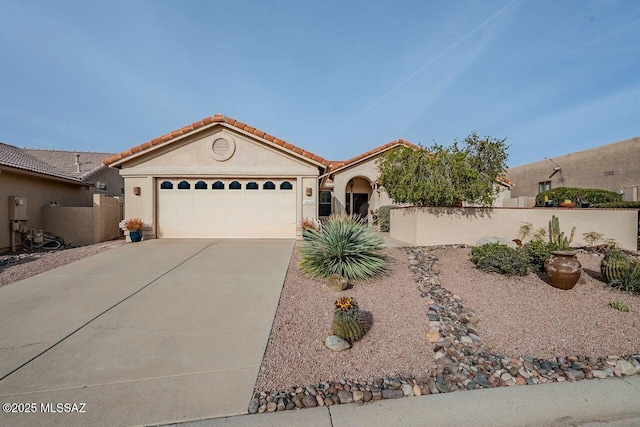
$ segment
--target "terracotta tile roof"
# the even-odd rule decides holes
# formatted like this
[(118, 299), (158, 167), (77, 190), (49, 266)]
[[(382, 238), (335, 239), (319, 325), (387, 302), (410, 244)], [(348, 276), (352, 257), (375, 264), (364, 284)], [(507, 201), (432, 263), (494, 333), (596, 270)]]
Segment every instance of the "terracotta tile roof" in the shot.
[(221, 114), (217, 114), (211, 117), (208, 117), (184, 127), (144, 143), (103, 160), (103, 164), (107, 166), (115, 162), (128, 157), (135, 153), (145, 151), (156, 145), (166, 142), (204, 127), (213, 123), (222, 123), (244, 131), (282, 147), (287, 150), (329, 167), (329, 163), (324, 158), (302, 149), (294, 145), (270, 135), (265, 132), (228, 117)]
[(26, 151), (11, 145), (0, 143), (0, 166), (6, 166), (53, 177), (77, 182), (82, 185), (81, 179), (61, 170), (37, 157), (30, 154)]
[[(76, 178), (86, 181), (98, 173), (108, 168), (102, 164), (102, 160), (109, 156), (113, 156), (115, 153), (56, 150), (36, 149), (22, 148), (23, 151), (33, 156), (67, 174)], [(79, 155), (78, 160), (80, 165), (76, 166), (76, 154)]]
[(502, 176), (498, 176), (495, 180), (506, 185), (510, 187), (515, 185), (515, 183), (507, 178)]
[(339, 162), (332, 162), (330, 165), (330, 172), (340, 169), (358, 162), (362, 160), (377, 154), (385, 151), (396, 146), (403, 146), (416, 149), (422, 149), (418, 146), (402, 139), (398, 139), (368, 151), (352, 158), (348, 160)]

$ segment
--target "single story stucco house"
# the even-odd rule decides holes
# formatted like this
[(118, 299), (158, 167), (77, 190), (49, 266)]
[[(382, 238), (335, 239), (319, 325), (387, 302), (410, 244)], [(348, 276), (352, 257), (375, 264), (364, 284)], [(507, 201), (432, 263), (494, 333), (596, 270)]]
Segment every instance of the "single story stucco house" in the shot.
[(346, 161), (330, 161), (236, 120), (217, 114), (108, 158), (103, 164), (119, 169), (125, 180), (125, 218), (140, 217), (148, 226), (145, 238), (170, 238), (189, 237), (212, 238), (294, 238), (299, 235), (298, 225), (303, 218), (317, 219), (336, 213), (359, 213), (366, 202), (372, 212), (381, 206), (393, 204), (379, 183), (376, 161), (380, 155), (397, 147), (420, 147), (400, 139), (383, 145)]

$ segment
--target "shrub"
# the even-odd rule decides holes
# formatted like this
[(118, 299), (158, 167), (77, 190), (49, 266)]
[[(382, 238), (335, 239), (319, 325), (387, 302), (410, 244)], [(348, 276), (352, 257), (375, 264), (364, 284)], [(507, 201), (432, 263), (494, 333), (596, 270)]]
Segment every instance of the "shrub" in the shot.
[(378, 223), (381, 231), (386, 232), (390, 231), (390, 211), (392, 206), (387, 205), (385, 206), (381, 206), (378, 210)]
[(545, 263), (549, 258), (552, 250), (554, 250), (553, 245), (542, 240), (533, 240), (522, 245), (522, 249), (525, 253), (531, 267), (538, 272), (545, 272)]
[(621, 195), (616, 192), (598, 189), (590, 189), (567, 187), (558, 187), (539, 193), (536, 197), (536, 206), (545, 206), (545, 196), (557, 206), (558, 204), (567, 200), (578, 203), (588, 203), (593, 204), (622, 202), (623, 200)]
[(625, 277), (619, 282), (618, 281), (618, 286), (621, 290), (634, 293), (640, 293), (640, 262), (635, 261), (631, 263), (632, 267), (630, 274)]
[(373, 277), (383, 272), (387, 264), (381, 252), (383, 241), (368, 225), (361, 223), (346, 215), (332, 215), (320, 230), (309, 230), (305, 233), (308, 239), (300, 245), (301, 259), (299, 266), (303, 271), (314, 277), (325, 278), (333, 274), (337, 274), (348, 280), (360, 280)]
[(484, 245), (473, 247), (471, 251), (471, 260), (482, 270), (488, 272), (496, 272), (502, 274), (524, 276), (528, 274), (528, 261), (527, 256), (524, 251), (517, 249), (511, 248), (506, 245), (498, 243), (491, 243)]
[(603, 203), (593, 204), (592, 207), (603, 208), (640, 208), (640, 201), (623, 201), (619, 202), (615, 202)]

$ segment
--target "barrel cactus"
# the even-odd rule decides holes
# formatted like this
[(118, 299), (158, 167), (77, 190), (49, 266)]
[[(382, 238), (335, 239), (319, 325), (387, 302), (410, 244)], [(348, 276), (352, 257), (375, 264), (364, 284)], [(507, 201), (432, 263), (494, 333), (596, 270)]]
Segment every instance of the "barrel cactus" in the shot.
[(361, 339), (365, 332), (363, 317), (359, 310), (357, 302), (351, 297), (343, 297), (336, 300), (333, 323), (333, 334), (342, 338), (350, 343), (352, 343)]
[(615, 284), (621, 281), (630, 275), (633, 266), (628, 257), (620, 249), (613, 249), (606, 252), (600, 266), (601, 274), (607, 283)]

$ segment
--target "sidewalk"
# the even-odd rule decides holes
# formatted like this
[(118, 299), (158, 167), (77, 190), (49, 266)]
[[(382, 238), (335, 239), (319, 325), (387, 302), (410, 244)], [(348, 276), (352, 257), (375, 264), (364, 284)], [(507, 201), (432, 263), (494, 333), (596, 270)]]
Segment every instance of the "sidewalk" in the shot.
[(380, 426), (388, 427), (403, 426), (433, 426), (520, 427), (530, 426), (585, 427), (623, 427), (640, 426), (640, 376), (631, 377), (546, 384), (542, 385), (507, 387), (380, 401), (359, 406), (352, 404), (279, 412), (271, 414), (250, 415), (206, 420), (176, 425), (180, 427), (211, 427), (228, 426), (235, 427), (254, 426), (267, 427), (286, 426), (329, 427)]

